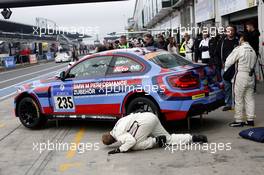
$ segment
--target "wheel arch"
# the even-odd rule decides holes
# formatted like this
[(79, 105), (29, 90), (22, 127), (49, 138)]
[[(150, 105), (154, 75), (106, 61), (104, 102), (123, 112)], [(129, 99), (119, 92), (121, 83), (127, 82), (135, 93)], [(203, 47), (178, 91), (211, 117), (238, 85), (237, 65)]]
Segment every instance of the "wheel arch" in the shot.
[(28, 92), (24, 92), (20, 94), (18, 94), (20, 95), (16, 97), (15, 102), (15, 116), (18, 117), (17, 108), (20, 101), (24, 98), (28, 97), (33, 99), (37, 104), (42, 115), (43, 113), (43, 112), (39, 101), (35, 95), (33, 94), (29, 94)]
[(155, 99), (155, 98), (150, 95), (146, 95), (148, 94), (145, 92), (132, 92), (128, 94), (127, 95), (124, 99), (122, 104), (121, 113), (123, 116), (126, 115), (126, 110), (128, 106), (129, 103), (134, 99), (140, 97), (142, 97), (150, 99), (158, 108), (160, 111), (160, 107), (159, 105)]

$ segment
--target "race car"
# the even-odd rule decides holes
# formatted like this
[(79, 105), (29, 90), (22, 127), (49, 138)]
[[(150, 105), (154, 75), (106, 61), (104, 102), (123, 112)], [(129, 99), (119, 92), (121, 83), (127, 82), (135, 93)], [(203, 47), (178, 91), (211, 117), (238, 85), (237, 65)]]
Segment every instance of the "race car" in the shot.
[(57, 54), (56, 52), (55, 62), (57, 63), (66, 62), (70, 62), (72, 59), (72, 57), (70, 53), (68, 52), (58, 52)]
[(114, 120), (129, 114), (139, 112), (151, 112), (157, 115), (161, 120), (170, 121), (181, 120), (192, 116), (201, 114), (212, 111), (224, 105), (224, 87), (214, 68), (210, 66), (202, 64), (195, 64), (188, 60), (180, 56), (161, 50), (142, 48), (132, 48), (134, 49), (115, 50), (102, 52), (87, 56), (77, 62), (65, 71), (61, 72), (59, 76), (45, 80), (38, 81), (19, 87), (18, 94), (15, 98), (15, 113), (25, 127), (30, 128), (37, 128), (43, 126), (49, 119), (89, 119)]

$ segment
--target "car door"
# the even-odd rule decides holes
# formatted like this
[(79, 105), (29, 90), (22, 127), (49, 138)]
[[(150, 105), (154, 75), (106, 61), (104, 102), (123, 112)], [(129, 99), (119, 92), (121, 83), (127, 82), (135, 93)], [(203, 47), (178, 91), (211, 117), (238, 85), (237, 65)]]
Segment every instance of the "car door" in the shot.
[(120, 115), (121, 111), (122, 104), (124, 100), (124, 99), (129, 92), (132, 91), (138, 87), (140, 87), (142, 83), (142, 79), (141, 76), (145, 74), (143, 72), (144, 68), (144, 64), (130, 57), (115, 55), (112, 61), (111, 66), (108, 71), (106, 77), (106, 82), (108, 82), (107, 97), (106, 95), (105, 102), (108, 103), (114, 103)]
[(81, 62), (74, 66), (67, 72), (66, 79), (59, 84), (54, 85), (51, 90), (53, 107), (55, 114), (63, 114), (86, 115), (90, 115), (105, 114), (102, 108), (104, 105), (104, 93), (101, 89), (102, 83), (104, 82), (106, 73), (109, 68), (110, 63), (113, 57), (110, 56), (99, 56), (95, 57), (89, 58)]

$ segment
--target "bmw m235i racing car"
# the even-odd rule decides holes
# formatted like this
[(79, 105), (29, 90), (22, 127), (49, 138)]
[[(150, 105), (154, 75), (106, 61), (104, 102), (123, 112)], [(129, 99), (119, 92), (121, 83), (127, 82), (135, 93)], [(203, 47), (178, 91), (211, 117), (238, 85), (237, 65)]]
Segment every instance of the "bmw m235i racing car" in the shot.
[(150, 51), (145, 48), (133, 48), (135, 49), (115, 50), (103, 52), (87, 56), (82, 59), (73, 65), (66, 71), (61, 72), (60, 76), (23, 85), (18, 90), (18, 94), (15, 98), (15, 113), (25, 127), (32, 128), (43, 126), (48, 119), (116, 119), (130, 113), (150, 111), (154, 113), (163, 120), (169, 121), (186, 119), (188, 117), (201, 114), (212, 111), (224, 105), (224, 87), (213, 68), (209, 66), (201, 64), (195, 64), (178, 55), (171, 54), (165, 51), (155, 50)]

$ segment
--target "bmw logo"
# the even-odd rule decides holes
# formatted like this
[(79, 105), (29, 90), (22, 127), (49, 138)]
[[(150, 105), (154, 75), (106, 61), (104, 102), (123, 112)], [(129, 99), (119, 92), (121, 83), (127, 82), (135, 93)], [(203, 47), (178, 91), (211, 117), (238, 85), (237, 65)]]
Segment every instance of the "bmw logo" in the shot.
[(64, 91), (65, 88), (63, 84), (61, 85), (60, 86), (60, 90), (63, 91)]

